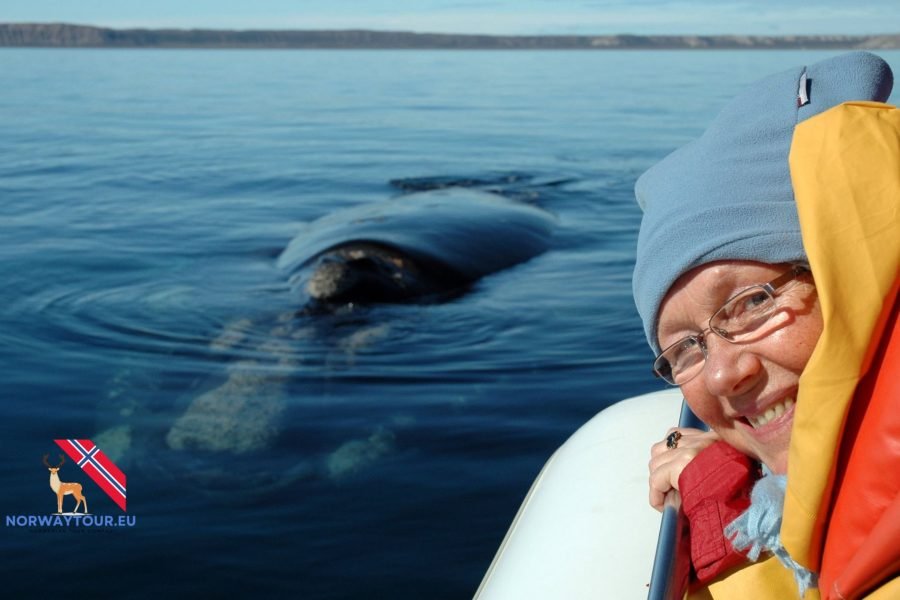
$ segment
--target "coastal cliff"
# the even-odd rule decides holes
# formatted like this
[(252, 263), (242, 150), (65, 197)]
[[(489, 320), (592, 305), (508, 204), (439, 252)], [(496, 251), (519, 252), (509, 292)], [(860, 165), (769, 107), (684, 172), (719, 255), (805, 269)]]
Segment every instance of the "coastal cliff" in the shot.
[(900, 49), (900, 34), (866, 35), (744, 36), (730, 35), (704, 36), (644, 36), (638, 35), (568, 36), (504, 36), (353, 30), (250, 30), (162, 29), (117, 29), (67, 24), (0, 23), (0, 47), (137, 48), (163, 48), (378, 49), (473, 49), (488, 50), (521, 49), (544, 50), (665, 49)]

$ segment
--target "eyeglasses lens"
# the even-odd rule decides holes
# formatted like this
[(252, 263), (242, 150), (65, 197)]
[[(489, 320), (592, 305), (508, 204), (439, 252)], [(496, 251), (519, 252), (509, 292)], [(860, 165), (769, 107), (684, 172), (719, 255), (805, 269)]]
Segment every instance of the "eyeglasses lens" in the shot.
[(749, 342), (752, 338), (765, 336), (768, 332), (764, 326), (768, 321), (776, 306), (775, 298), (762, 286), (754, 286), (742, 292), (727, 302), (710, 320), (710, 327), (714, 332), (730, 342)]
[(678, 385), (694, 377), (702, 368), (706, 358), (702, 340), (699, 336), (690, 336), (677, 344), (667, 349), (656, 361), (654, 368), (661, 377), (671, 384)]

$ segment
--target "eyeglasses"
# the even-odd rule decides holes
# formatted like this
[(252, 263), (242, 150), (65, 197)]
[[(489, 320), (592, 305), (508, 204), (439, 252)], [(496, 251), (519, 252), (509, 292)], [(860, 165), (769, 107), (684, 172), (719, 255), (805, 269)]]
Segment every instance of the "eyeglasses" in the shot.
[(683, 385), (698, 375), (704, 367), (708, 354), (706, 339), (707, 332), (711, 332), (730, 343), (747, 343), (766, 336), (777, 328), (777, 323), (769, 320), (777, 310), (776, 292), (792, 281), (811, 271), (807, 266), (798, 264), (772, 281), (747, 288), (728, 300), (709, 319), (708, 328), (699, 333), (684, 338), (667, 347), (654, 361), (653, 370), (656, 375), (672, 385)]

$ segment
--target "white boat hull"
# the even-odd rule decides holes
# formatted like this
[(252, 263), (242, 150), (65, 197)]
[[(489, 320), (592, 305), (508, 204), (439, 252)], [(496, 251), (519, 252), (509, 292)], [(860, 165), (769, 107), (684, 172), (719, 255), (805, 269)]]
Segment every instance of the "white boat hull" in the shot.
[(478, 600), (564, 599), (568, 600), (608, 598), (619, 600), (646, 599), (660, 523), (660, 514), (648, 505), (648, 465), (650, 445), (664, 437), (668, 428), (677, 425), (682, 401), (680, 390), (674, 388), (621, 401), (597, 415), (572, 435), (551, 457), (537, 478), (524, 501), (476, 594)]

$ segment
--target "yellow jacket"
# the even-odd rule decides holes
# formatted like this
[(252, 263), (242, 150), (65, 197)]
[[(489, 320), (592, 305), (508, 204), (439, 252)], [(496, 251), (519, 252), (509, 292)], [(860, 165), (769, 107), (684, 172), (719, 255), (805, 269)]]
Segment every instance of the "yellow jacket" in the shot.
[[(879, 376), (871, 372), (877, 343), (885, 344), (892, 331), (883, 332), (895, 302), (900, 264), (900, 109), (872, 101), (844, 103), (797, 125), (792, 142), (790, 168), (805, 247), (815, 279), (824, 322), (823, 333), (801, 377), (791, 441), (781, 542), (797, 562), (818, 573), (822, 571), (821, 588), (810, 590), (804, 598), (900, 598), (900, 537), (887, 543), (870, 534), (881, 517), (889, 520), (888, 528), (900, 526), (900, 429), (881, 429), (875, 435), (894, 466), (879, 473), (878, 489), (851, 489), (874, 479), (861, 477), (845, 482), (844, 468), (855, 459), (857, 472), (875, 469), (865, 455), (853, 456), (869, 429), (857, 422), (864, 419), (869, 400), (856, 391), (858, 382)], [(690, 594), (690, 598), (721, 598), (730, 600), (799, 597), (792, 573), (772, 557), (737, 569), (716, 580), (706, 588)], [(848, 502), (840, 500), (840, 494), (868, 500), (862, 524), (853, 521), (859, 514), (837, 519), (841, 510), (847, 513)], [(900, 393), (881, 399), (893, 408), (884, 414), (900, 414)], [(900, 334), (894, 333), (895, 348), (900, 348)], [(897, 371), (884, 376), (900, 382)], [(876, 360), (874, 370), (889, 370)], [(838, 496), (838, 512), (832, 513)], [(893, 421), (900, 428), (900, 416)]]

